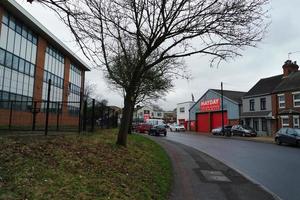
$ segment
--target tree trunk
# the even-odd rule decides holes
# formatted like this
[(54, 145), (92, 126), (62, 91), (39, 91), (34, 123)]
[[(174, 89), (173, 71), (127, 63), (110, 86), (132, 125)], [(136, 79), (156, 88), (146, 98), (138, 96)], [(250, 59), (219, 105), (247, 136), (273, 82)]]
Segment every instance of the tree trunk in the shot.
[(132, 134), (132, 125), (133, 119), (133, 115), (134, 106), (132, 106), (133, 108), (131, 108), (131, 114), (129, 123), (128, 134)]
[(121, 123), (120, 127), (116, 144), (119, 145), (126, 146), (127, 144), (127, 137), (130, 125), (129, 127), (129, 125), (131, 117), (133, 113), (131, 112), (133, 111), (132, 108), (134, 106), (134, 102), (131, 99), (132, 96), (131, 93), (127, 93), (124, 100), (124, 107), (122, 115)]

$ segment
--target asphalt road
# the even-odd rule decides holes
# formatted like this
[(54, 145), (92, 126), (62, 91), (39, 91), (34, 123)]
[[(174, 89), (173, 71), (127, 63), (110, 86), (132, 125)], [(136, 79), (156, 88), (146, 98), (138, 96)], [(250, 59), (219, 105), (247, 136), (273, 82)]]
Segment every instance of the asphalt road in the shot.
[(282, 199), (287, 200), (300, 200), (300, 148), (287, 146), (279, 146), (272, 144), (248, 141), (238, 140), (227, 138), (208, 137), (208, 136), (169, 132), (166, 139), (178, 142), (194, 148), (208, 154), (240, 172), (257, 183), (258, 183)]

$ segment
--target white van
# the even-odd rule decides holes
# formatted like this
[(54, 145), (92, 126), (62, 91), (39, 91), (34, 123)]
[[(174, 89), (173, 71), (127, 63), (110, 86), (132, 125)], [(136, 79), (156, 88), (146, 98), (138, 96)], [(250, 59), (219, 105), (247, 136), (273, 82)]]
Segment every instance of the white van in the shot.
[(164, 121), (161, 119), (148, 119), (147, 118), (146, 123), (150, 124), (154, 126), (155, 125), (164, 125)]

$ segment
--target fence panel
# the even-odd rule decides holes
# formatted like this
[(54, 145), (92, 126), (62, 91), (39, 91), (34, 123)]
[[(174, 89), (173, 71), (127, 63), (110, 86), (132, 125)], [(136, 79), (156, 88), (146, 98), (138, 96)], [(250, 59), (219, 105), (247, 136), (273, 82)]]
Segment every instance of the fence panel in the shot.
[(10, 100), (2, 101), (0, 99), (0, 134), (1, 130), (22, 131), (44, 131), (45, 133), (49, 132), (88, 131), (93, 131), (99, 128), (112, 128), (118, 126), (118, 113), (109, 107), (100, 102), (98, 102), (91, 98), (87, 98), (82, 102), (73, 102), (69, 101), (65, 102), (61, 101), (49, 101), (49, 109), (47, 109), (47, 101), (8, 101)]

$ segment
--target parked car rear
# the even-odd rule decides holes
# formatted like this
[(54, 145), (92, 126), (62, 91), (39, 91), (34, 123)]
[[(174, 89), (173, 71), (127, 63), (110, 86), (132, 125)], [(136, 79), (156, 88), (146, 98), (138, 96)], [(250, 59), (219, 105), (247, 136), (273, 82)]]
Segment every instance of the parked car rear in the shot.
[(136, 128), (136, 132), (143, 133), (149, 133), (150, 129), (152, 126), (151, 124), (144, 123), (140, 123)]
[(167, 131), (165, 125), (156, 125), (152, 127), (151, 126), (149, 133), (147, 134), (152, 135), (158, 136), (161, 135), (161, 134), (165, 136), (167, 135)]
[(182, 125), (177, 124), (173, 124), (169, 126), (171, 132), (172, 131), (185, 131), (185, 127)]
[(252, 128), (248, 126), (244, 125), (234, 125), (233, 127), (232, 125), (231, 131), (232, 135), (243, 136), (251, 136), (256, 137), (257, 135), (256, 131)]
[(296, 128), (282, 128), (276, 133), (275, 140), (276, 144), (281, 145), (283, 143), (293, 145), (299, 146), (300, 144), (300, 129)]
[(232, 126), (230, 125), (226, 125), (224, 126), (224, 130), (222, 133), (222, 127), (217, 127), (219, 128), (212, 129), (212, 134), (215, 135), (224, 135), (231, 134), (231, 130)]

